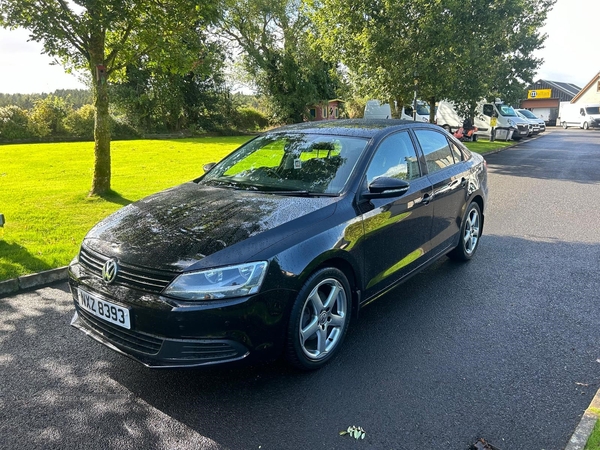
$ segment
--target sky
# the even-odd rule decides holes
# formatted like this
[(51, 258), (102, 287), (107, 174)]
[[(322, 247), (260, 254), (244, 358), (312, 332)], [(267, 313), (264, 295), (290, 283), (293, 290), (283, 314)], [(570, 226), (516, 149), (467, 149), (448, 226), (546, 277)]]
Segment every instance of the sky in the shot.
[[(544, 48), (537, 51), (536, 56), (544, 58), (545, 61), (538, 71), (535, 81), (540, 78), (555, 81), (573, 83), (583, 88), (600, 70), (600, 4), (600, 0), (558, 0), (553, 9), (549, 14), (543, 31), (548, 35)], [(57, 89), (82, 89), (87, 88), (79, 76), (65, 73), (60, 65), (51, 65), (53, 59), (43, 53), (41, 44), (28, 41), (28, 32), (24, 30), (5, 30), (0, 28), (0, 93), (31, 93), (52, 92)]]

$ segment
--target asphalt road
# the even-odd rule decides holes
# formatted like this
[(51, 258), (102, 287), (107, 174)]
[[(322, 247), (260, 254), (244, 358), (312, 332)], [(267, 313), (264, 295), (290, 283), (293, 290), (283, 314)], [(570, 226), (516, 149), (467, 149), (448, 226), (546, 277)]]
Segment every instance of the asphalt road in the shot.
[[(487, 158), (491, 197), (479, 253), (473, 261), (464, 265), (444, 259), (363, 310), (360, 319), (352, 324), (341, 355), (330, 365), (316, 373), (300, 374), (279, 363), (237, 370), (193, 371), (153, 371), (110, 351), (68, 325), (74, 309), (65, 284), (0, 300), (0, 449), (115, 449), (466, 449), (481, 437), (502, 450), (563, 449), (600, 384), (600, 131), (556, 130)], [(337, 433), (351, 425), (361, 426), (368, 433), (361, 442)]]

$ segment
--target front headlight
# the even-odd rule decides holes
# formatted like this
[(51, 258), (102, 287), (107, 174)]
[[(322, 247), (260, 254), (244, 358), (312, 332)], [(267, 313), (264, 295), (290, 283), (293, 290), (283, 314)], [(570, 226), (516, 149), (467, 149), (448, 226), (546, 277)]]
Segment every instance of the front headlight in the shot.
[(164, 294), (170, 296), (186, 300), (212, 300), (246, 296), (258, 292), (266, 274), (267, 262), (262, 261), (217, 268), (195, 272), (185, 273), (179, 276), (165, 289)]
[(514, 127), (516, 128), (515, 122), (513, 120), (509, 119), (508, 118), (508, 123), (510, 127)]

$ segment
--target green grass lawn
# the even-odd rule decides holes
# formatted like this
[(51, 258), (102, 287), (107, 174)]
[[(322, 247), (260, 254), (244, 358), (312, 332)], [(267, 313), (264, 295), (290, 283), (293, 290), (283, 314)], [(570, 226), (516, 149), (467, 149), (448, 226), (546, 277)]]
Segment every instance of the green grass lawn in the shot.
[[(122, 206), (156, 192), (192, 179), (203, 173), (202, 166), (209, 162), (217, 161), (249, 139), (248, 135), (235, 137), (202, 138), (175, 140), (149, 140), (115, 141), (111, 144), (112, 162), (112, 194), (104, 197), (88, 197), (93, 171), (93, 142), (76, 143), (29, 144), (0, 146), (0, 213), (4, 214), (7, 222), (4, 228), (0, 228), (0, 281), (31, 273), (67, 265), (76, 254), (84, 236), (93, 225)], [(479, 141), (466, 144), (474, 151), (485, 153), (512, 143)]]
[(67, 265), (76, 254), (84, 236), (95, 223), (124, 205), (150, 194), (195, 178), (203, 173), (202, 166), (209, 162), (217, 161), (249, 139), (248, 135), (235, 137), (203, 138), (176, 140), (149, 140), (115, 141), (111, 144), (113, 194), (104, 198), (87, 196), (91, 183), (93, 171), (93, 142), (76, 143), (29, 144), (0, 146), (0, 212), (6, 216), (6, 226), (0, 229), (0, 281), (26, 274)]
[(466, 142), (464, 143), (470, 150), (478, 153), (483, 154), (500, 149), (515, 144), (515, 141), (496, 141), (492, 142), (485, 140), (479, 140), (475, 142)]

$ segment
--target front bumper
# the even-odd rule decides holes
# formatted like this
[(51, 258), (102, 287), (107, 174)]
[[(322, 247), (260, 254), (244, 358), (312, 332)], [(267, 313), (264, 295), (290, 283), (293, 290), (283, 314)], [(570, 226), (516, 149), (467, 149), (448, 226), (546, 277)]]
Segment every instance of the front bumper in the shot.
[(513, 134), (513, 138), (516, 135), (521, 137), (525, 137), (529, 135), (529, 127), (528, 125), (524, 125), (518, 124), (517, 127), (517, 131)]
[[(282, 289), (248, 297), (216, 302), (177, 302), (158, 294), (143, 292), (127, 286), (105, 285), (98, 276), (91, 274), (80, 264), (74, 262), (69, 269), (69, 282), (76, 310), (71, 324), (102, 344), (151, 368), (196, 367), (273, 359), (282, 352), (289, 311), (297, 293)], [(127, 329), (97, 317), (80, 306), (77, 295), (79, 288), (96, 297), (128, 309), (131, 320), (131, 328)]]

